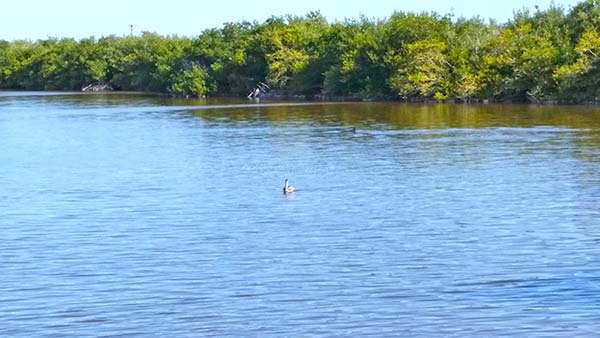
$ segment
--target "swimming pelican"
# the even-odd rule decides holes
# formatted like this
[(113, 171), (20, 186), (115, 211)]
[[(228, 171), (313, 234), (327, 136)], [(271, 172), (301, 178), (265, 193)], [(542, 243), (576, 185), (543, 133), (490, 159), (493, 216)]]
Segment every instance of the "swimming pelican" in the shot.
[(294, 192), (294, 187), (290, 185), (289, 186), (288, 180), (286, 177), (283, 189), (283, 193), (285, 194), (289, 194)]

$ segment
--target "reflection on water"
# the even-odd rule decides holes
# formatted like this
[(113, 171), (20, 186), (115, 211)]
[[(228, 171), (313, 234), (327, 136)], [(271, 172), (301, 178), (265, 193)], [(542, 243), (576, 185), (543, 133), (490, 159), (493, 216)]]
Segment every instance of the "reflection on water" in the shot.
[[(593, 336), (599, 331), (600, 275), (595, 264), (600, 253), (600, 109), (595, 107), (494, 105), (416, 105), (392, 103), (363, 103), (250, 105), (240, 100), (169, 100), (148, 96), (113, 94), (61, 95), (2, 93), (0, 97), (0, 231), (0, 289), (1, 337), (172, 336), (182, 337), (215, 336), (255, 337), (306, 336), (442, 336)], [(299, 191), (286, 198), (280, 191), (286, 176)]]

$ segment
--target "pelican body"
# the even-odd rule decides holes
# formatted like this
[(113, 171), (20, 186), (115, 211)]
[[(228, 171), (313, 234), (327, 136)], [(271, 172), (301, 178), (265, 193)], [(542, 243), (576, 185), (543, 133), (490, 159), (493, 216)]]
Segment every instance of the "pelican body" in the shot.
[(288, 180), (286, 177), (283, 189), (283, 194), (289, 194), (294, 192), (294, 187), (290, 185), (289, 186)]

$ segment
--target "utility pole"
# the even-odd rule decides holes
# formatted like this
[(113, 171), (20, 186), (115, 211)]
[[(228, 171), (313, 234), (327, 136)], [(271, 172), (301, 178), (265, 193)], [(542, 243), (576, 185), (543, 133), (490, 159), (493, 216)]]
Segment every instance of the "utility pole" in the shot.
[(133, 36), (133, 29), (134, 25), (133, 24), (129, 24), (130, 28), (130, 36)]

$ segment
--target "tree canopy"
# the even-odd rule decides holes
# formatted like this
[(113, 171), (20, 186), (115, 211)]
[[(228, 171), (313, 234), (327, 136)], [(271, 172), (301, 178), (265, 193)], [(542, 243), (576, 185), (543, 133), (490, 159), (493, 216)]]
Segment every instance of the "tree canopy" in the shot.
[(79, 90), (91, 84), (106, 84), (117, 90), (145, 91), (183, 95), (246, 95), (260, 80), (283, 95), (342, 96), (367, 99), (444, 100), (546, 101), (580, 102), (600, 99), (600, 0), (585, 0), (568, 10), (552, 4), (550, 8), (517, 11), (508, 23), (487, 22), (478, 17), (467, 19), (429, 12), (419, 13), (396, 12), (384, 19), (361, 18), (329, 23), (318, 11), (302, 16), (271, 17), (263, 23), (253, 22), (228, 23), (219, 28), (209, 29), (194, 37), (163, 36), (145, 32), (139, 36), (90, 38), (82, 39), (56, 38), (34, 41), (0, 41), (0, 89), (31, 90)]

